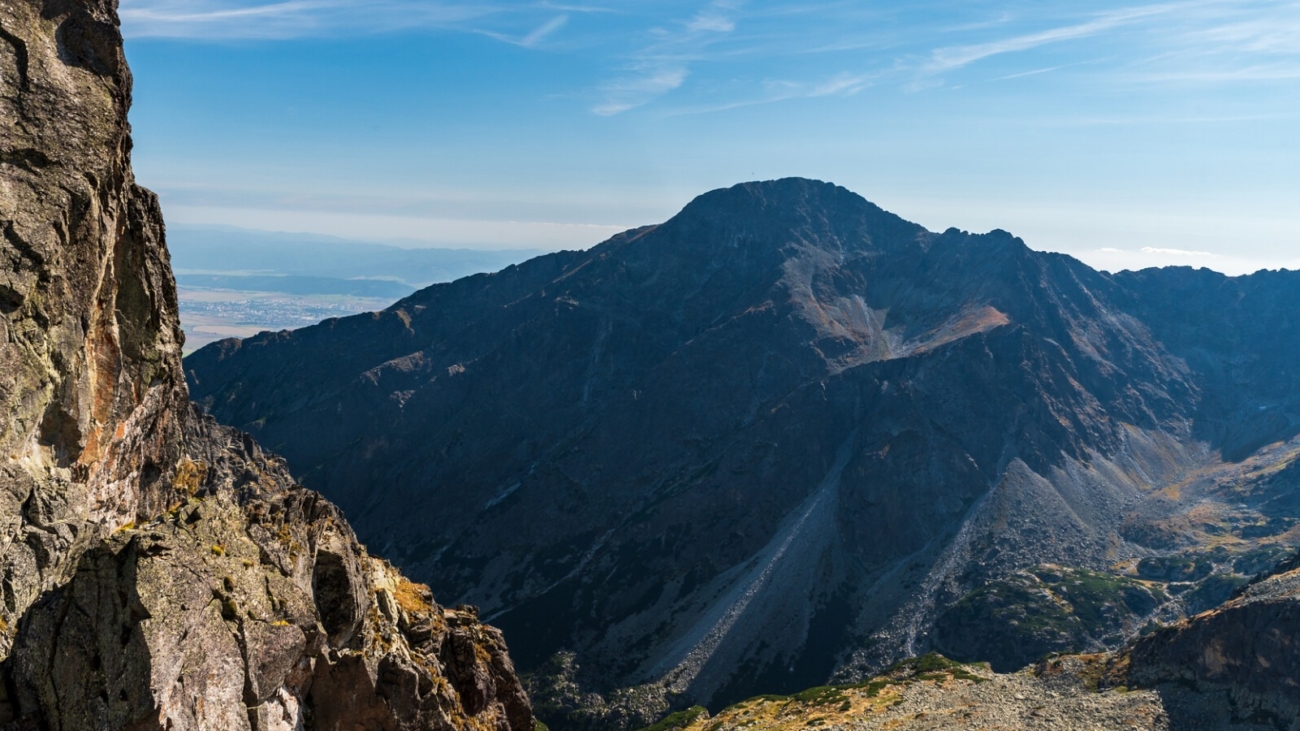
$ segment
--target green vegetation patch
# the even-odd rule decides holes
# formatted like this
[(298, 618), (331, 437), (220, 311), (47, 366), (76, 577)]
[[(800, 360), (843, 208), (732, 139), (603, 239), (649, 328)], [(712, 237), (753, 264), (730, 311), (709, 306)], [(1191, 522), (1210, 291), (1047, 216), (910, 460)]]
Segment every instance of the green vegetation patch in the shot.
[(988, 661), (997, 672), (1012, 672), (1054, 652), (1077, 652), (1095, 643), (1116, 644), (1129, 628), (1142, 621), (1170, 599), (1164, 589), (1127, 577), (1080, 569), (1041, 566), (983, 586), (967, 594), (938, 618), (935, 630), (936, 644), (946, 653), (959, 659)]
[(1182, 555), (1147, 557), (1140, 560), (1137, 565), (1137, 572), (1140, 577), (1151, 580), (1174, 581), (1184, 582), (1189, 581), (1197, 581), (1209, 575), (1214, 569), (1213, 563), (1208, 556)]
[[(976, 683), (987, 683), (988, 679), (971, 672), (969, 665), (951, 660), (937, 653), (932, 652), (923, 656), (900, 661), (886, 670), (883, 676), (845, 685), (816, 686), (788, 696), (768, 694), (753, 697), (724, 709), (719, 715), (726, 715), (757, 703), (792, 704), (816, 707), (835, 706), (839, 712), (849, 712), (854, 704), (849, 691), (859, 691), (869, 699), (874, 699), (891, 686), (904, 686), (917, 681), (930, 681), (942, 684), (950, 680), (964, 680)], [(683, 727), (696, 717), (684, 721), (678, 720), (681, 715), (696, 710), (690, 709), (668, 717), (655, 726), (641, 731), (668, 731)], [(662, 725), (679, 723), (683, 725)]]
[(894, 664), (885, 671), (887, 675), (898, 675), (904, 673), (914, 675), (939, 671), (961, 669), (965, 666), (961, 662), (954, 661), (936, 652), (931, 652), (920, 657), (906, 659)]
[(802, 691), (792, 696), (793, 700), (806, 704), (815, 705), (827, 705), (844, 701), (843, 688), (834, 686), (819, 686)]
[(1046, 584), (1052, 593), (1068, 602), (1074, 615), (1086, 626), (1092, 627), (1114, 623), (1113, 610), (1126, 610), (1133, 615), (1144, 616), (1169, 599), (1164, 591), (1124, 577), (1080, 569), (1053, 570), (1040, 568), (1030, 572)]
[(642, 731), (676, 731), (684, 729), (697, 720), (702, 716), (707, 716), (707, 711), (704, 707), (696, 705), (684, 710), (673, 713), (656, 723), (641, 730)]
[(1227, 574), (1213, 574), (1202, 581), (1195, 588), (1183, 595), (1186, 608), (1189, 614), (1196, 614), (1218, 606), (1230, 599), (1237, 589), (1249, 583), (1249, 578), (1242, 576)]

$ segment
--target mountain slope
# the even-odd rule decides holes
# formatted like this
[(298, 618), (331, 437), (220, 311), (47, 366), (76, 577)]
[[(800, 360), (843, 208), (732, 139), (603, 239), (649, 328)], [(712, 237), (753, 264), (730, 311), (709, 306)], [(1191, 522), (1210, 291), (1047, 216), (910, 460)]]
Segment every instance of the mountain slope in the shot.
[(192, 408), (183, 379), (177, 301), (157, 197), (135, 184), (130, 165), (130, 75), (125, 62), (115, 3), (110, 0), (19, 0), (0, 7), (0, 403), (0, 725), (8, 729), (303, 729), (533, 729), (532, 714), (498, 631), (480, 624), (473, 610), (445, 610), (386, 563), (368, 555), (336, 507), (295, 483), (281, 460), (266, 454), (246, 435), (218, 425)]
[(790, 696), (759, 696), (713, 714), (699, 707), (669, 716), (653, 727), (653, 731), (780, 731), (817, 727), (834, 731), (878, 729), (960, 729), (972, 731), (991, 729), (1123, 728), (1258, 731), (1300, 728), (1300, 665), (1294, 648), (1300, 599), (1300, 558), (1298, 554), (1263, 576), (1224, 605), (1149, 635), (1110, 655), (1050, 657), (1015, 674), (998, 674), (981, 665), (960, 665), (935, 654), (903, 662), (878, 677), (851, 685), (812, 688)]
[[(444, 594), (474, 602), (506, 630), (521, 665), (535, 670), (561, 650), (573, 650), (587, 682), (606, 687), (648, 683), (675, 698), (713, 704), (865, 673), (936, 645), (933, 624), (967, 593), (1048, 563), (1097, 570), (1201, 545), (1183, 502), (1162, 491), (1186, 481), (1208, 507), (1240, 503), (1207, 475), (1227, 474), (1220, 458), (1295, 435), (1297, 388), (1273, 377), (1267, 365), (1297, 355), (1295, 342), (1248, 341), (1249, 333), (1201, 341), (1197, 329), (1223, 334), (1289, 303), (1300, 279), (1281, 273), (1230, 309), (1207, 302), (1199, 325), (1160, 312), (1200, 290), (1177, 271), (1110, 277), (1065, 256), (1034, 252), (1008, 233), (927, 232), (834, 185), (792, 178), (705, 193), (665, 224), (630, 231), (586, 252), (564, 252), (416, 293), (386, 311), (211, 345), (185, 361), (192, 391), (219, 421), (244, 427), (289, 456), (304, 482), (334, 498), (376, 548)], [(1198, 518), (1197, 526), (1291, 519), (1293, 507), (1273, 502)], [(1119, 635), (1090, 641), (1114, 645), (1148, 620), (1183, 606), (1166, 595), (1166, 604), (1114, 619)], [(1261, 378), (1235, 382), (1232, 400), (1219, 399), (1225, 364), (1244, 360)], [(1076, 641), (1067, 631), (1046, 643), (1051, 650)], [(1279, 446), (1270, 467), (1295, 459)], [(1259, 419), (1264, 400), (1277, 418)]]

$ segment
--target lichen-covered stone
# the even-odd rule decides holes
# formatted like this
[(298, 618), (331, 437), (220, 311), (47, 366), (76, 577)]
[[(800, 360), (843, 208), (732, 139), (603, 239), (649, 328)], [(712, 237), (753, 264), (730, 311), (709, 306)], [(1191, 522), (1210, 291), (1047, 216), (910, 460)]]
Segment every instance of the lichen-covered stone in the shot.
[(16, 0), (0, 5), (0, 407), (0, 725), (15, 729), (257, 729), (465, 729), (532, 730), (532, 714), (500, 635), (471, 613), (438, 607), (429, 592), (366, 553), (337, 508), (294, 483), (285, 465), (238, 432), (217, 425), (191, 407), (181, 372), (176, 296), (157, 199), (132, 179), (128, 114), (131, 87), (113, 0)]
[(313, 729), (387, 729), (530, 728), (531, 714), (499, 635), (468, 612), (444, 609), (384, 562), (366, 555), (333, 505), (305, 490), (282, 487), (288, 477), (282, 467), (237, 438), (221, 444), (222, 431), (192, 415), (192, 420), (212, 430), (190, 435), (190, 443), (221, 447), (201, 455), (206, 483), (155, 519), (118, 530), (80, 556), (70, 582), (37, 601), (20, 626), (8, 666), (15, 690), (13, 716), (39, 716), (49, 729), (151, 728), (196, 729)]

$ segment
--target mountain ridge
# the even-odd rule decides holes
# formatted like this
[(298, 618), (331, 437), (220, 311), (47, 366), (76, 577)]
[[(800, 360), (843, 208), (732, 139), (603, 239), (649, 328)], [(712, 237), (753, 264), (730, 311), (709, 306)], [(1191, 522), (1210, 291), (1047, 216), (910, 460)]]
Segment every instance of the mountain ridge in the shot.
[[(1269, 367), (1295, 350), (1252, 341), (1232, 398), (1217, 399), (1230, 340), (1198, 340), (1287, 303), (1294, 277), (1285, 273), (1236, 310), (1206, 304), (1206, 321), (1159, 321), (1158, 312), (1189, 296), (1174, 273), (1103, 274), (1065, 255), (1037, 253), (1009, 233), (927, 232), (830, 183), (789, 179), (707, 192), (666, 223), (629, 231), (586, 251), (548, 255), (505, 270), (423, 290), (380, 313), (208, 347), (185, 361), (192, 389), (218, 419), (251, 429), (302, 467), (301, 479), (335, 498), (383, 553), (443, 591), (479, 605), (507, 630), (523, 668), (536, 671), (560, 650), (574, 650), (583, 675), (598, 685), (660, 687), (672, 697), (709, 704), (866, 674), (933, 645), (932, 626), (965, 595), (1049, 563), (1108, 573), (1153, 555), (1210, 545), (1202, 525), (1222, 525), (1242, 552), (1295, 539), (1284, 530), (1248, 540), (1237, 535), (1248, 521), (1292, 521), (1292, 508), (1279, 502), (1239, 507), (1231, 491), (1196, 482), (1209, 504), (1195, 521), (1163, 491), (1207, 470), (1247, 481), (1219, 456), (1292, 439), (1297, 392)], [(1156, 616), (1116, 617), (1120, 639)], [(1061, 649), (1082, 640), (1063, 629), (1046, 644)], [(1156, 611), (1179, 614), (1182, 600), (1169, 594)], [(1268, 397), (1274, 416), (1260, 419), (1255, 403)]]

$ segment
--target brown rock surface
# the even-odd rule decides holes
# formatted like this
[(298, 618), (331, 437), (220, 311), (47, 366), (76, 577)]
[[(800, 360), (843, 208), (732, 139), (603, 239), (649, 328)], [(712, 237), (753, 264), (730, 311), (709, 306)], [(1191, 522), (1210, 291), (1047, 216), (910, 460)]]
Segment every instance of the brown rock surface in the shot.
[(1189, 689), (1201, 694), (1224, 696), (1238, 718), (1271, 723), (1280, 729), (1300, 730), (1300, 555), (1296, 555), (1269, 575), (1252, 583), (1238, 595), (1221, 606), (1142, 638), (1119, 655), (1113, 681), (1146, 688)]
[(447, 610), (434, 603), (431, 593), (365, 552), (334, 505), (295, 484), (284, 465), (244, 436), (192, 411), (181, 372), (176, 299), (157, 198), (133, 182), (127, 109), (131, 87), (112, 0), (17, 0), (0, 6), (0, 388), (0, 657), (5, 682), (0, 717), (10, 728), (73, 729), (533, 729), (532, 715), (498, 630), (480, 624), (474, 611)]

